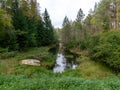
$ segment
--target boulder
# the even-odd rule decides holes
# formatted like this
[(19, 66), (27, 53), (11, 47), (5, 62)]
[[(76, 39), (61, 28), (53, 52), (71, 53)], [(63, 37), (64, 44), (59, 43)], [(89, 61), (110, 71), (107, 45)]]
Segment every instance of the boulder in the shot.
[(35, 59), (24, 59), (26, 60), (22, 60), (20, 63), (22, 64), (35, 66), (40, 66), (40, 61)]

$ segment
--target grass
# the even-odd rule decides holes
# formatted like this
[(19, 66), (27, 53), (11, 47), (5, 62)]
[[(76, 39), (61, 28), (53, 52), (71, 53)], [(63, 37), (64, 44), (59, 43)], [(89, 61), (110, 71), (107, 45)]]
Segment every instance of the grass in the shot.
[(0, 74), (0, 90), (120, 90), (120, 77), (116, 77), (103, 79), (102, 80), (94, 79), (89, 80), (81, 78), (75, 78), (67, 76), (56, 76), (52, 74), (53, 75), (49, 74), (39, 73), (35, 74), (34, 72), (34, 77), (27, 77), (24, 75), (17, 75), (19, 76), (10, 75)]
[(79, 56), (81, 57), (77, 58), (77, 62), (79, 63), (76, 69), (71, 69), (67, 70), (61, 74), (63, 75), (73, 77), (80, 77), (88, 79), (94, 79), (95, 78), (100, 79), (108, 77), (112, 77), (116, 76), (109, 68), (104, 65), (102, 65), (102, 64), (89, 59), (89, 57), (85, 56)]
[[(66, 70), (66, 71), (60, 74), (61, 73), (53, 73), (51, 68), (50, 70), (50, 68), (55, 62), (56, 55), (51, 54), (48, 52), (49, 48), (50, 47), (42, 47), (40, 48), (32, 48), (25, 52), (18, 52), (17, 51), (16, 56), (10, 58), (2, 59), (0, 61), (0, 90), (120, 90), (120, 76), (116, 76), (106, 67), (89, 59), (89, 57), (82, 55), (78, 58), (77, 59), (77, 60), (79, 63), (78, 67), (75, 69)], [(41, 62), (41, 66), (36, 66), (22, 65), (18, 63), (23, 59), (26, 59), (27, 58), (35, 58), (40, 60)], [(94, 79), (97, 78), (99, 79)]]
[[(2, 59), (0, 61), (0, 90), (120, 90), (120, 78), (119, 76), (115, 76), (108, 68), (101, 64), (93, 61), (89, 59), (89, 57), (82, 55), (78, 58), (77, 59), (78, 63), (79, 62), (78, 68), (74, 69), (67, 70), (61, 74), (59, 73), (53, 73), (51, 69), (55, 62), (56, 55), (50, 54), (48, 51), (50, 47), (42, 47), (40, 48), (32, 48), (25, 52), (18, 52), (17, 51), (16, 56), (10, 58)], [(41, 66), (34, 66), (22, 65), (18, 63), (23, 59), (26, 59), (29, 58), (36, 58), (40, 60), (41, 62)]]
[[(50, 47), (42, 47), (38, 48), (32, 48), (27, 51), (23, 52), (18, 52), (17, 51), (16, 56), (12, 57), (10, 57), (3, 59), (0, 60), (0, 72), (2, 72), (8, 74), (14, 74), (16, 75), (21, 74), (30, 76), (31, 74), (31, 77), (33, 73), (38, 72), (52, 72), (52, 69), (51, 69), (53, 66), (55, 62), (56, 55), (54, 55), (48, 52), (48, 51)], [(40, 60), (41, 64), (42, 65), (38, 67), (36, 66), (22, 65), (21, 66), (20, 61), (24, 59), (29, 59), (30, 58), (32, 59), (36, 59)]]
[(78, 69), (69, 69), (64, 72), (62, 74), (66, 76), (75, 77), (82, 77), (82, 74), (80, 70)]
[(17, 61), (13, 58), (8, 58), (10, 59), (0, 60), (0, 72), (6, 73), (9, 74), (13, 72), (14, 70), (15, 65), (19, 64), (18, 63), (18, 61)]
[(48, 52), (49, 48), (50, 47), (44, 47), (36, 48), (38, 47), (34, 48), (31, 48), (27, 50), (29, 51), (23, 52), (19, 52), (15, 57), (15, 59), (19, 60), (24, 59), (30, 56), (41, 53)]
[[(55, 63), (56, 55), (51, 54), (48, 52), (50, 47), (41, 47), (39, 48), (32, 48), (25, 52), (18, 52), (17, 51), (16, 56), (9, 58), (5, 59), (1, 59), (0, 62), (0, 72), (6, 73), (9, 74), (14, 74), (16, 75), (21, 74), (25, 75), (32, 76), (33, 73), (40, 72), (49, 73), (51, 72), (52, 74), (52, 69)], [(74, 77), (78, 77), (89, 78), (89, 79), (94, 78), (99, 78), (110, 77), (115, 76), (110, 70), (109, 68), (105, 67), (105, 66), (100, 64), (100, 63), (90, 60), (89, 57), (88, 57), (83, 54), (82, 56), (82, 52), (78, 52), (76, 53), (81, 53), (81, 55), (78, 59), (77, 57), (78, 64), (79, 63), (77, 68), (75, 69), (66, 70), (62, 75)], [(21, 66), (20, 61), (24, 59), (28, 59), (28, 58), (32, 59), (36, 59), (40, 60), (41, 64), (42, 65), (38, 67), (34, 66), (22, 65)]]
[[(82, 50), (82, 51), (78, 49), (74, 48), (70, 50), (71, 52), (76, 54), (80, 56), (77, 58), (78, 66), (77, 67), (74, 71), (70, 71), (74, 73), (72, 74), (71, 72), (71, 75), (69, 70), (67, 71), (65, 71), (65, 76), (67, 72), (69, 76), (73, 76), (82, 77), (87, 79), (91, 79), (95, 78), (100, 79), (108, 77), (112, 77), (116, 76), (115, 73), (112, 72), (112, 70), (110, 70), (110, 68), (106, 66), (101, 64), (102, 63), (96, 62), (94, 61), (89, 58), (89, 55), (87, 51), (86, 50)], [(77, 75), (72, 75), (75, 73)]]
[(101, 64), (97, 62), (90, 60), (89, 57), (83, 56), (80, 57), (76, 60), (80, 63), (79, 64), (77, 68), (80, 70), (78, 71), (81, 71), (83, 77), (86, 78), (90, 78), (88, 79), (94, 78), (98, 78), (111, 77), (116, 75), (113, 73), (112, 72), (109, 68), (104, 65)]

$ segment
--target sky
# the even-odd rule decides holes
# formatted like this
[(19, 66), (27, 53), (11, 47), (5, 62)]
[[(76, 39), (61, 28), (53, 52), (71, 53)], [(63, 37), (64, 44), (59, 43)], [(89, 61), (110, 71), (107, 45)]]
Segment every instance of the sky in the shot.
[(62, 25), (64, 17), (66, 16), (70, 19), (68, 20), (75, 20), (75, 19), (80, 8), (82, 9), (84, 14), (87, 16), (87, 15), (89, 11), (89, 10), (94, 8), (95, 2), (99, 2), (101, 0), (38, 0), (38, 1), (40, 4), (40, 9), (41, 13), (43, 13), (45, 9), (46, 8), (50, 16), (50, 18), (54, 27), (57, 28), (59, 27), (59, 29)]

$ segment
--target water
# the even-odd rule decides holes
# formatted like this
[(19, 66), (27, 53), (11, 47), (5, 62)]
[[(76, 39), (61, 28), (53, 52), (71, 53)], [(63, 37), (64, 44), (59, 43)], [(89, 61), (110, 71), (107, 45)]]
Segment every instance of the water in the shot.
[(65, 70), (68, 69), (72, 68), (70, 69), (74, 69), (78, 66), (77, 65), (75, 61), (76, 60), (70, 59), (72, 60), (69, 60), (66, 58), (65, 57), (63, 54), (58, 53), (55, 66), (53, 69), (53, 72), (57, 73), (57, 72), (61, 73)]
[(66, 59), (63, 54), (58, 54), (57, 57), (55, 66), (53, 70), (55, 73), (57, 72), (61, 72), (60, 73), (64, 71), (66, 68)]
[(57, 72), (61, 73), (65, 70), (68, 69), (72, 68), (70, 69), (75, 69), (77, 67), (76, 60), (76, 59), (72, 54), (73, 58), (66, 58), (63, 53), (64, 53), (64, 51), (62, 43), (59, 43), (59, 50), (57, 55), (55, 67), (53, 68), (53, 72), (57, 73)]

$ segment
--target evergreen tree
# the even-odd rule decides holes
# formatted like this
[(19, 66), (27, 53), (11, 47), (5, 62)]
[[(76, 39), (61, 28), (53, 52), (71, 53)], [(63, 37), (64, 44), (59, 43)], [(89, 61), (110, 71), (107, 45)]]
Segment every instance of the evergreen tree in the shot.
[(21, 9), (19, 5), (19, 0), (14, 0), (12, 3), (12, 17), (13, 23), (15, 30), (19, 30), (17, 29), (24, 30), (25, 29), (27, 25), (26, 24), (26, 18), (25, 18)]
[(24, 0), (18, 1), (20, 0), (14, 0), (12, 3), (12, 14), (13, 24), (15, 28), (15, 29), (17, 32), (17, 37), (19, 45), (20, 50), (21, 49), (24, 49), (28, 47), (32, 47), (36, 46), (36, 36), (35, 38), (36, 30), (37, 20), (39, 19), (38, 14), (37, 8), (37, 4), (36, 0), (32, 0), (28, 1)]
[(71, 36), (72, 32), (71, 31), (71, 24), (67, 16), (64, 17), (66, 18), (64, 18), (62, 26), (63, 26), (62, 33), (62, 40), (64, 44), (65, 45), (66, 45), (70, 42), (72, 34)]
[[(0, 37), (4, 38), (1, 36), (5, 35), (4, 37), (8, 39), (9, 38), (5, 36), (9, 35), (10, 36), (10, 40), (6, 43), (2, 45), (8, 47), (9, 44), (11, 46), (9, 46), (12, 50), (12, 44), (10, 43), (16, 43), (16, 42), (11, 42), (17, 40), (17, 42), (19, 49), (19, 50), (23, 50), (29, 48), (27, 47), (32, 47), (36, 46), (36, 43), (39, 46), (48, 45), (53, 44), (55, 38), (54, 37), (54, 29), (51, 22), (50, 17), (46, 9), (45, 8), (44, 17), (42, 21), (38, 8), (38, 5), (37, 0), (0, 0), (0, 4), (1, 4), (0, 8), (3, 8), (6, 13), (11, 16), (12, 20), (12, 24), (15, 31), (9, 31), (7, 32), (2, 29), (1, 28), (3, 27), (1, 25), (0, 27), (1, 31), (2, 30), (0, 33), (4, 33), (4, 34), (0, 36)], [(0, 42), (4, 41), (1, 39), (0, 39), (1, 40)], [(7, 28), (9, 27), (5, 27), (5, 29)]]
[(39, 7), (37, 3), (37, 0), (31, 0), (30, 4), (31, 6), (30, 10), (32, 18), (33, 16), (37, 16), (37, 14), (39, 19), (39, 11), (38, 7)]
[(46, 42), (45, 44), (48, 45), (53, 43), (54, 39), (54, 30), (53, 32), (54, 29), (51, 22), (49, 15), (47, 11), (47, 9), (45, 9), (44, 16), (44, 23), (45, 33), (46, 33), (44, 37)]
[(19, 0), (14, 0), (12, 3), (12, 17), (13, 25), (16, 31), (17, 35), (17, 42), (19, 46), (19, 50), (24, 50), (27, 46), (28, 42), (27, 37), (27, 31), (26, 33), (27, 28), (27, 24), (26, 19), (23, 14), (20, 8), (19, 4)]
[(83, 12), (84, 11), (80, 8), (77, 15), (76, 21), (81, 22), (82, 22), (85, 15)]
[(85, 31), (83, 27), (83, 21), (85, 14), (84, 14), (82, 9), (80, 8), (77, 14), (76, 20), (75, 23), (76, 30), (76, 34), (77, 38), (76, 36), (77, 40), (76, 38), (77, 42), (78, 42), (82, 41), (85, 36)]
[(70, 25), (70, 22), (67, 16), (64, 17), (66, 18), (64, 18), (62, 26), (64, 27), (68, 25), (69, 23)]
[(37, 46), (43, 46), (47, 44), (46, 41), (47, 43), (46, 38), (46, 36), (45, 38), (46, 34), (44, 26), (44, 22), (42, 20), (38, 20), (37, 26), (37, 30), (36, 35)]

